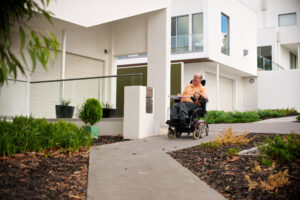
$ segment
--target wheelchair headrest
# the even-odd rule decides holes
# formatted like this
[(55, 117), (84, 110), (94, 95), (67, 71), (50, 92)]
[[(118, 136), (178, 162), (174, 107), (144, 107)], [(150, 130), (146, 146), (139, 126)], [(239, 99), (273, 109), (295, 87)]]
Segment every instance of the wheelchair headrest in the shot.
[[(201, 82), (202, 86), (205, 86), (206, 82), (206, 80), (204, 78)], [(193, 79), (192, 81), (191, 79), (190, 84), (192, 84)]]

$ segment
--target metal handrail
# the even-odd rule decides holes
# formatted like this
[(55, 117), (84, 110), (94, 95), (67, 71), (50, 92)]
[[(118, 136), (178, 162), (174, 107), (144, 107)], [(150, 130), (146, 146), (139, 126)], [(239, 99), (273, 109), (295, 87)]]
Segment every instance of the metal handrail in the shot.
[(31, 81), (30, 83), (34, 84), (37, 83), (55, 82), (67, 81), (82, 80), (96, 79), (103, 78), (110, 78), (119, 77), (136, 76), (142, 76), (142, 73), (134, 73), (136, 74), (132, 74), (116, 75), (102, 76), (90, 77), (78, 78), (62, 79), (51, 80), (37, 81)]
[(26, 83), (28, 81), (20, 80), (15, 79), (17, 80), (13, 79), (8, 79), (6, 80), (17, 82), (25, 82)]

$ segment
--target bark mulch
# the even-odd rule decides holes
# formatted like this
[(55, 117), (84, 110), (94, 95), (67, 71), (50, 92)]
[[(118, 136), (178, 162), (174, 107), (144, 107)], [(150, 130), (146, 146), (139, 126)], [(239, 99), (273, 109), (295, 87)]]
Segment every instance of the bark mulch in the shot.
[[(235, 145), (223, 147), (216, 149), (205, 149), (199, 145), (185, 149), (169, 152), (170, 155), (185, 167), (192, 171), (197, 176), (211, 187), (218, 191), (228, 199), (295, 199), (299, 200), (300, 196), (300, 160), (296, 160), (295, 162), (278, 164), (274, 168), (261, 165), (261, 172), (255, 170), (255, 162), (259, 163), (257, 156), (229, 156), (226, 149), (235, 147), (241, 150), (248, 149), (252, 147), (260, 142), (264, 141), (264, 134), (257, 134), (256, 135), (255, 139), (246, 145), (234, 146)], [(288, 168), (288, 171), (290, 184), (271, 191), (259, 188), (259, 186), (253, 189), (249, 190), (249, 184), (245, 177), (246, 174), (252, 179), (250, 180), (260, 183), (259, 179), (266, 182), (270, 174), (275, 174), (279, 172), (282, 172)], [(248, 134), (250, 137), (256, 134), (253, 134)], [(268, 134), (267, 136), (273, 137), (273, 135)]]
[[(66, 152), (62, 153), (55, 151), (44, 153), (32, 153), (18, 154), (8, 157), (0, 157), (0, 200), (33, 199), (86, 199), (89, 156), (89, 148), (82, 148), (79, 152), (73, 153)], [(100, 145), (123, 141), (122, 136), (102, 136), (93, 142), (93, 145)]]

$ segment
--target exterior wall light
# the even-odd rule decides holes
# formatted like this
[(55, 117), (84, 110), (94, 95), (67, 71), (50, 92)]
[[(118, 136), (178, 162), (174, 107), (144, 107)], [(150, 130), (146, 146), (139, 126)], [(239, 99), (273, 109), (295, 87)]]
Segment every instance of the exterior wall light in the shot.
[(104, 53), (106, 54), (110, 54), (112, 52), (110, 50), (106, 49), (104, 49)]
[(250, 84), (251, 83), (254, 83), (254, 79), (249, 79)]
[(245, 56), (248, 55), (248, 49), (244, 49), (243, 52), (244, 57)]

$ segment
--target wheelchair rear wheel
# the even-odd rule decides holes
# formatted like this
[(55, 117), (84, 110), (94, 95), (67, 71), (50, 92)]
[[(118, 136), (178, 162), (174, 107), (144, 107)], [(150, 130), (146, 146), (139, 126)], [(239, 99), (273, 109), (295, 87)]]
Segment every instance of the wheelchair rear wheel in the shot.
[(169, 126), (168, 133), (168, 137), (169, 139), (173, 139), (176, 138), (176, 134), (177, 136), (176, 131), (176, 130), (174, 127), (173, 129), (170, 127)]

